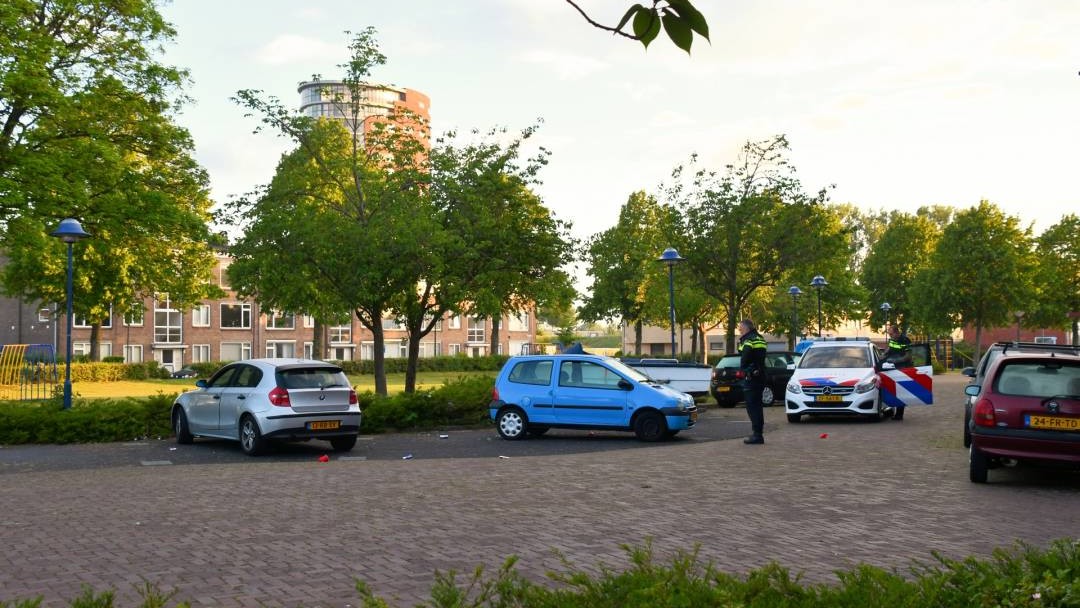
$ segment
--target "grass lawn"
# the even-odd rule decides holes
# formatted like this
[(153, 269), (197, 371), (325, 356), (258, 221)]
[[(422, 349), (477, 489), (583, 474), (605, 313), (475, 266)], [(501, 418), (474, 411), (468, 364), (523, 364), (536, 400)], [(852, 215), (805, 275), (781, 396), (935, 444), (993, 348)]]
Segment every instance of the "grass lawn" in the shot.
[[(77, 397), (90, 398), (113, 398), (153, 396), (160, 392), (169, 393), (178, 393), (195, 388), (195, 379), (163, 380), (100, 382), (73, 382), (73, 392)], [(417, 388), (433, 388), (443, 385), (446, 381), (464, 377), (486, 376), (494, 379), (496, 372), (419, 372), (417, 379)], [(358, 392), (375, 391), (374, 375), (357, 375), (348, 377)], [(387, 375), (388, 391), (393, 394), (404, 390), (404, 373)]]

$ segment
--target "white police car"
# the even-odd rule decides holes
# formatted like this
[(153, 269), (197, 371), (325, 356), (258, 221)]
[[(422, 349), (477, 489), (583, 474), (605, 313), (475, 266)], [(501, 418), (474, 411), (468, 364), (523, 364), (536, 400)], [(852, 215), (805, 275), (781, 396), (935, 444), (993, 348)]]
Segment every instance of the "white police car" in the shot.
[(785, 404), (788, 422), (798, 423), (804, 415), (838, 415), (861, 416), (874, 420), (880, 420), (892, 415), (898, 406), (933, 404), (932, 377), (928, 344), (911, 344), (912, 367), (897, 368), (893, 363), (884, 361), (880, 351), (871, 341), (864, 339), (840, 339), (814, 341), (804, 352), (786, 389)]

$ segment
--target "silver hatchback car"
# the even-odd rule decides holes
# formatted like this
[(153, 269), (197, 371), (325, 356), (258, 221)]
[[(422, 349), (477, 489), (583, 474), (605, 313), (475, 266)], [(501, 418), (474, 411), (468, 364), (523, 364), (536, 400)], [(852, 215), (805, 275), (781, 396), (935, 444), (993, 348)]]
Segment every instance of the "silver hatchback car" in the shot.
[(350, 451), (356, 443), (361, 422), (361, 415), (356, 394), (341, 368), (322, 361), (299, 359), (252, 359), (229, 364), (219, 370), (208, 380), (198, 380), (197, 389), (180, 394), (172, 409), (172, 423), (178, 444), (190, 444), (196, 436), (238, 440), (245, 454), (256, 455), (264, 451), (269, 440), (327, 439), (335, 451)]

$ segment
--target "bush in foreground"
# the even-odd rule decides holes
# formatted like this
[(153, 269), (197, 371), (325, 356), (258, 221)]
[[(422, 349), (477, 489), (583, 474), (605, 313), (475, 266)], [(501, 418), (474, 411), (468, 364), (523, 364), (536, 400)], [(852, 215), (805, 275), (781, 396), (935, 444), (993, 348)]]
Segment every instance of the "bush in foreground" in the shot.
[[(1011, 549), (996, 549), (989, 559), (951, 560), (935, 554), (935, 563), (913, 565), (907, 576), (867, 564), (837, 572), (839, 584), (811, 584), (775, 563), (750, 571), (744, 578), (718, 571), (711, 563), (701, 563), (697, 550), (678, 554), (668, 563), (656, 563), (649, 541), (643, 547), (625, 547), (632, 565), (624, 572), (602, 567), (600, 575), (591, 574), (564, 561), (565, 572), (549, 573), (549, 584), (532, 583), (516, 571), (516, 558), (510, 558), (491, 576), (482, 567), (460, 580), (453, 572), (436, 573), (430, 600), (421, 606), (432, 608), (685, 608), (712, 607), (769, 608), (858, 608), (884, 606), (892, 608), (975, 608), (1080, 607), (1080, 541), (1064, 538), (1041, 550), (1020, 544)], [(141, 599), (140, 608), (161, 608), (168, 605), (177, 592), (162, 592), (157, 586), (145, 580), (134, 588)], [(96, 594), (92, 588), (84, 587), (83, 594), (70, 603), (71, 608), (112, 608), (115, 595), (111, 590)], [(355, 583), (364, 608), (392, 608), (392, 604), (374, 594), (364, 582)], [(37, 608), (42, 598), (0, 603), (0, 608)]]
[(363, 416), (361, 427), (362, 433), (380, 433), (389, 430), (431, 429), (450, 426), (474, 426), (488, 419), (488, 408), (494, 376), (471, 376), (448, 381), (438, 388), (418, 390), (413, 393), (399, 393), (391, 396), (381, 397), (372, 392), (361, 393), (358, 397)]
[(167, 436), (171, 434), (170, 411), (175, 395), (160, 393), (153, 397), (101, 400), (76, 400), (71, 409), (65, 410), (57, 398), (44, 402), (14, 402), (0, 403), (0, 444), (16, 444), (29, 443), (52, 444), (128, 441), (138, 437)]

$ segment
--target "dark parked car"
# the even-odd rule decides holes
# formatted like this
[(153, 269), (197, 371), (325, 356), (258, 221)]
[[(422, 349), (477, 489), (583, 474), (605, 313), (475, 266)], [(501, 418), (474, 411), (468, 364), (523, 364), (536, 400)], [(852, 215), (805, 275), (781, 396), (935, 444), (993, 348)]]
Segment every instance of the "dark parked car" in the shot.
[(971, 413), (970, 480), (976, 483), (988, 482), (988, 470), (1009, 462), (1062, 463), (1080, 466), (1080, 356), (1055, 352), (1035, 353), (1005, 348), (988, 367), (981, 383), (967, 386), (964, 393), (976, 399)]
[[(722, 357), (713, 369), (710, 384), (710, 392), (720, 407), (733, 407), (744, 400), (742, 388), (743, 378), (740, 372), (740, 355), (734, 354)], [(766, 388), (764, 389), (762, 401), (764, 405), (771, 405), (775, 400), (775, 396), (784, 396), (785, 388), (793, 373), (794, 368), (800, 357), (797, 353), (785, 351), (766, 353)]]
[(189, 367), (185, 367), (172, 373), (171, 377), (175, 379), (182, 379), (195, 378), (199, 375), (195, 370)]
[[(990, 365), (1004, 352), (1020, 352), (1043, 353), (1056, 352), (1067, 354), (1080, 355), (1080, 348), (1075, 346), (1027, 342), (996, 342), (986, 349), (977, 366), (964, 368), (961, 373), (972, 378), (971, 385), (979, 385), (983, 383), (986, 372)], [(975, 397), (967, 396), (965, 400), (965, 411), (963, 435), (964, 447), (969, 447), (971, 443), (971, 412), (975, 402)]]

